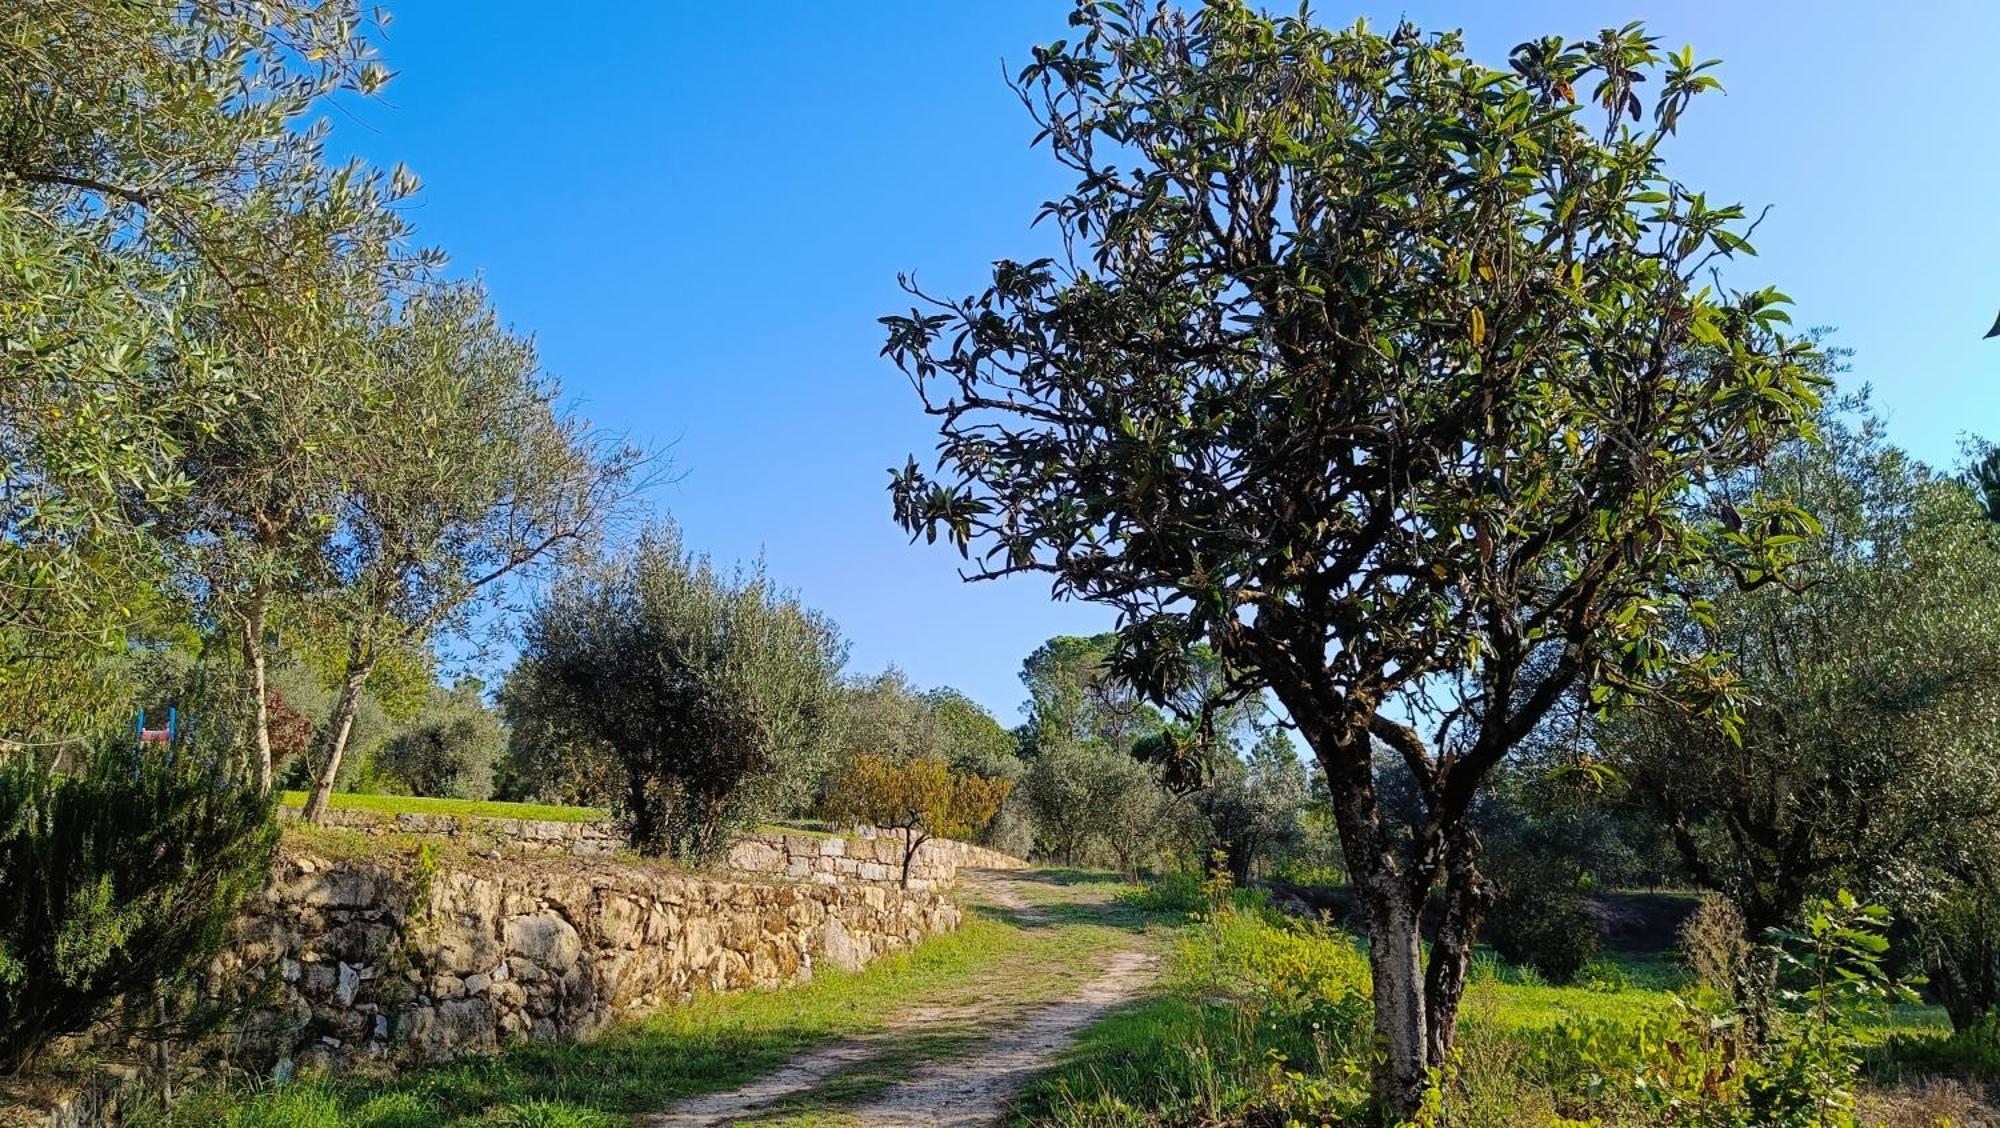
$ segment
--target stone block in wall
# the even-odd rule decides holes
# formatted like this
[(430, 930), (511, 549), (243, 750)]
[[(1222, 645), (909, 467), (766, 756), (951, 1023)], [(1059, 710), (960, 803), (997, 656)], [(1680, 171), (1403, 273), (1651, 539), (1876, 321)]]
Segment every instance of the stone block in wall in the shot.
[(781, 872), (787, 868), (787, 854), (782, 842), (773, 842), (763, 837), (747, 837), (732, 844), (727, 855), (727, 863), (730, 869), (749, 872)]

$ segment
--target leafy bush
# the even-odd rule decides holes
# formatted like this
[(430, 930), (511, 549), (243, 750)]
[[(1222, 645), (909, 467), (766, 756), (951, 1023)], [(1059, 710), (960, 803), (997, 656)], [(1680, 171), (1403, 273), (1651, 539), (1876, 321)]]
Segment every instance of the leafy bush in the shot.
[(938, 756), (924, 756), (900, 761), (877, 755), (861, 755), (843, 764), (831, 778), (826, 806), (830, 816), (841, 821), (902, 830), (901, 885), (908, 887), (911, 863), (922, 845), (934, 836), (963, 839), (991, 822), (1012, 787), (1012, 781), (954, 772), (949, 762)]
[(483, 801), (492, 797), (495, 789), (495, 767), (508, 739), (498, 717), (479, 699), (479, 685), (473, 681), (448, 691), (434, 690), (430, 709), (383, 744), (371, 759), (374, 769), (404, 783), (415, 795)]
[(1182, 914), (1191, 916), (1210, 908), (1210, 899), (1200, 875), (1190, 871), (1179, 871), (1162, 875), (1139, 886), (1121, 891), (1118, 900), (1146, 912)]
[(1365, 956), (1349, 936), (1326, 926), (1281, 915), (1254, 894), (1240, 893), (1220, 904), (1177, 952), (1173, 977), (1180, 987), (1198, 997), (1234, 999), (1265, 1023), (1306, 1036), (1316, 1058), (1327, 1058), (1368, 1043), (1370, 975)]
[(619, 775), (612, 798), (634, 849), (697, 861), (715, 856), (745, 826), (807, 800), (827, 768), (844, 649), (832, 624), (754, 571), (729, 575), (687, 552), (670, 527), (644, 536), (630, 552), (560, 584), (531, 615), (521, 656), (503, 695), (510, 722), (560, 746), (590, 749), (592, 764), (613, 763)]
[(1613, 961), (1599, 958), (1593, 960), (1583, 968), (1576, 980), (1590, 990), (1608, 993), (1616, 993), (1630, 990), (1633, 986), (1632, 976), (1623, 966)]
[(1025, 793), (1016, 786), (1002, 803), (999, 812), (977, 839), (979, 844), (1017, 858), (1028, 858), (1036, 848), (1037, 832), (1030, 803)]
[[(1014, 1108), (1021, 1123), (1068, 1125), (1365, 1123), (1372, 1104), (1368, 1085), (1372, 1047), (1367, 963), (1350, 936), (1279, 914), (1255, 893), (1204, 885), (1188, 874), (1149, 885), (1154, 897), (1212, 903), (1214, 908), (1171, 952), (1164, 996), (1100, 1023), (1084, 1034), (1067, 1064), (1029, 1088)], [(1146, 899), (1149, 892), (1134, 890), (1126, 900)]]
[(1770, 955), (1787, 973), (1778, 999), (1784, 1005), (1770, 1039), (1760, 1044), (1745, 1036), (1744, 1013), (1733, 1008), (1711, 1009), (1676, 997), (1674, 1012), (1629, 1025), (1600, 1022), (1564, 1022), (1548, 1048), (1553, 1072), (1579, 1069), (1588, 1079), (1580, 1094), (1601, 1108), (1607, 1103), (1644, 1110), (1629, 1120), (1704, 1128), (1847, 1128), (1856, 1124), (1854, 1083), (1861, 1061), (1857, 1030), (1863, 1018), (1893, 1001), (1914, 997), (1885, 973), (1887, 911), (1875, 906), (1863, 906), (1845, 893), (1811, 908), (1799, 929), (1775, 931)]
[(50, 774), (18, 760), (0, 767), (0, 1071), (18, 1068), (55, 1037), (77, 1032), (144, 995), (173, 991), (218, 951), (241, 900), (262, 886), (277, 833), (269, 799), (225, 780), (221, 765), (204, 762), (184, 746), (120, 747), (100, 751), (81, 775)]
[(1498, 896), (1481, 935), (1505, 960), (1519, 967), (1533, 968), (1549, 982), (1568, 984), (1596, 957), (1599, 945), (1597, 923), (1588, 899), (1578, 887), (1573, 873), (1561, 866), (1526, 863), (1513, 866), (1500, 878)]

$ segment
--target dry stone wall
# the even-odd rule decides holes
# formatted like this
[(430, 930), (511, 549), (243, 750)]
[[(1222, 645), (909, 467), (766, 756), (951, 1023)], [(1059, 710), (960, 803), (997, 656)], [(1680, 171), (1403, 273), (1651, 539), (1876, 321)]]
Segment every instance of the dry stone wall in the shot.
[[(859, 837), (818, 836), (772, 833), (750, 835), (738, 840), (728, 852), (727, 866), (736, 872), (777, 875), (796, 880), (827, 884), (846, 882), (897, 882), (901, 879), (904, 843), (897, 833), (866, 828)], [(912, 890), (943, 890), (952, 887), (958, 868), (1021, 869), (1026, 863), (1010, 856), (955, 840), (933, 839), (920, 845), (911, 863), (909, 886)]]
[(512, 855), (500, 860), (469, 857), (432, 866), (416, 859), (332, 859), (288, 844), (277, 860), (267, 890), (238, 922), (230, 948), (210, 972), (211, 994), (252, 1004), (248, 1021), (225, 1048), (234, 1065), (254, 1071), (312, 1065), (347, 1066), (359, 1060), (427, 1061), (495, 1049), (519, 1039), (547, 1040), (589, 1034), (617, 1018), (686, 999), (694, 993), (802, 982), (824, 967), (853, 968), (958, 925), (960, 911), (941, 894), (879, 885), (732, 881), (635, 864)]
[[(728, 870), (819, 883), (900, 881), (903, 843), (900, 832), (865, 826), (849, 836), (772, 832), (754, 833), (738, 839), (727, 854)], [(374, 812), (335, 809), (328, 811), (329, 825), (380, 835), (399, 833), (447, 837), (477, 848), (487, 844), (516, 846), (539, 852), (590, 858), (611, 858), (623, 844), (612, 821), (552, 821), (413, 814), (388, 815)], [(959, 868), (1019, 869), (1027, 864), (1019, 859), (967, 843), (939, 838), (922, 843), (910, 867), (911, 889), (942, 890), (952, 886)]]

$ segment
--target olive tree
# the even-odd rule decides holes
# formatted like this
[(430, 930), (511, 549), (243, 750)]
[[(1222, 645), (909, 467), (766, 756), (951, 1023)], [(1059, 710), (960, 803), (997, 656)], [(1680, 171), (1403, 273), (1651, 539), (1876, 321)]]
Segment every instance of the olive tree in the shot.
[[(248, 479), (198, 474), (192, 448), (261, 415), (274, 391), (312, 387), (327, 366), (300, 361), (323, 351), (325, 326), (342, 320), (350, 292), (340, 280), (363, 278), (390, 262), (403, 227), (390, 206), (415, 185), (406, 175), (334, 166), (324, 158), (325, 126), (310, 117), (336, 91), (375, 92), (386, 79), (352, 2), (131, 4), (100, 0), (25, 0), (0, 12), (0, 339), (7, 343), (0, 393), (0, 701), (16, 730), (60, 712), (87, 682), (92, 651), (115, 647), (149, 602), (142, 589), (166, 587), (176, 551), (216, 548), (215, 524), (164, 522), (160, 512), (190, 501), (211, 504), (214, 489)], [(199, 604), (238, 588), (204, 578), (186, 589)], [(283, 372), (283, 381), (260, 381), (259, 367)], [(71, 712), (61, 727), (87, 727)]]
[[(1662, 626), (1678, 574), (1718, 562), (1756, 583), (1781, 566), (1805, 519), (1782, 506), (1748, 505), (1733, 527), (1707, 522), (1698, 503), (1706, 486), (1799, 432), (1817, 399), (1811, 344), (1785, 336), (1787, 299), (1774, 290), (1728, 293), (1704, 284), (1712, 266), (1749, 250), (1745, 215), (1675, 180), (1662, 153), (1693, 98), (1717, 83), (1689, 52), (1665, 53), (1637, 27), (1523, 43), (1500, 70), (1467, 59), (1459, 36), (1326, 29), (1224, 0), (1193, 11), (1082, 4), (1072, 39), (1039, 49), (1014, 82), (1050, 154), (1076, 181), (1040, 214), (1061, 238), (1059, 257), (997, 263), (982, 292), (941, 297), (906, 281), (916, 305), (887, 319), (885, 354), (907, 373), (941, 433), (935, 465), (893, 473), (894, 514), (911, 533), (977, 553), (974, 578), (1046, 574), (1057, 595), (1108, 604), (1120, 612), (1118, 670), (1164, 700), (1204, 640), (1227, 666), (1230, 695), (1273, 692), (1323, 767), (1369, 938), (1384, 1103), (1403, 1114), (1448, 1055), (1485, 888), (1466, 815), (1484, 777), (1558, 700), (1583, 685), (1618, 693), (1671, 685), (1705, 706), (1725, 699), (1708, 654), (1675, 650)], [(1385, 822), (1371, 765), (1379, 741), (1424, 798), (1425, 818), (1400, 834)], [(1417, 910), (1442, 882), (1442, 916), (1427, 966)]]
[(891, 667), (878, 675), (851, 680), (843, 692), (844, 706), (836, 759), (846, 761), (874, 755), (895, 761), (944, 756), (949, 735), (939, 723), (925, 697), (912, 686), (901, 670)]
[(481, 699), (482, 684), (475, 678), (465, 678), (449, 690), (433, 685), (422, 714), (387, 739), (373, 757), (375, 769), (403, 783), (416, 795), (482, 800), (491, 799), (495, 786), (495, 768), (507, 743), (507, 734), (498, 715)]
[(1808, 902), (1843, 888), (1897, 907), (1920, 922), (1946, 905), (1931, 939), (1939, 939), (1951, 904), (1992, 881), (1986, 862), (2000, 829), (2000, 566), (2000, 532), (1965, 482), (1932, 470), (1883, 440), (1880, 421), (1865, 414), (1833, 414), (1821, 425), (1822, 443), (1796, 446), (1733, 489), (1788, 495), (1815, 514), (1825, 533), (1812, 541), (1790, 587), (1737, 592), (1722, 577), (1707, 577), (1712, 604), (1705, 615), (1677, 620), (1673, 645), (1727, 653), (1741, 702), (1739, 722), (1729, 731), (1661, 702), (1641, 702), (1607, 717), (1597, 737), (1598, 752), (1665, 826), (1690, 877), (1736, 902), (1751, 942), (1795, 921)]
[(672, 527), (645, 534), (628, 552), (561, 580), (530, 614), (520, 658), (502, 693), (510, 723), (619, 772), (612, 798), (635, 850), (699, 861), (719, 855), (736, 832), (809, 797), (829, 765), (841, 706), (839, 674), (845, 650), (832, 623), (773, 585), (760, 570), (730, 576), (685, 551)]
[(1196, 808), (1207, 822), (1212, 842), (1233, 881), (1247, 885), (1260, 859), (1281, 850), (1302, 836), (1304, 811), (1308, 797), (1306, 771), (1285, 731), (1274, 727), (1262, 734), (1247, 752), (1239, 757), (1233, 748), (1219, 757), (1209, 785), (1192, 797)]
[(325, 565), (335, 584), (323, 597), (346, 627), (345, 658), (338, 691), (320, 734), (319, 771), (303, 817), (313, 823), (323, 819), (363, 690), (384, 656), (421, 646), (438, 634), (467, 624), (475, 610), (516, 583), (584, 552), (629, 496), (644, 459), (630, 448), (601, 438), (557, 403), (557, 386), (540, 368), (533, 345), (501, 326), (477, 286), (427, 288), (411, 295), (378, 329), (372, 354), (379, 365), (379, 394), (341, 452), (350, 467), (339, 498)]

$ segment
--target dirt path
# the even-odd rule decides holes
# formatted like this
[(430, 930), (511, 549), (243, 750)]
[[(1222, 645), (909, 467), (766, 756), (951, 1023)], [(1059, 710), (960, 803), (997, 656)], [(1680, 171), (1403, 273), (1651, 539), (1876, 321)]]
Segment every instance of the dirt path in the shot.
[[(1056, 997), (1023, 997), (1014, 989), (1033, 980), (1030, 968), (1002, 963), (958, 993), (967, 998), (909, 1007), (891, 1017), (881, 1029), (801, 1054), (773, 1073), (734, 1090), (692, 1098), (640, 1123), (646, 1128), (700, 1128), (745, 1123), (975, 1126), (998, 1123), (1010, 1099), (1059, 1055), (1079, 1033), (1112, 1008), (1135, 997), (1152, 981), (1158, 958), (1141, 936), (1088, 953), (1095, 973), (1067, 987)], [(966, 874), (962, 894), (1022, 928), (1063, 929), (1067, 921), (1086, 920), (1105, 895), (1099, 886), (1072, 892), (1068, 886), (1026, 874), (983, 871)], [(857, 1075), (872, 1075), (873, 1081), (856, 1083)]]
[(987, 1125), (1000, 1121), (1009, 1100), (1035, 1076), (1052, 1066), (1058, 1054), (1083, 1030), (1111, 1008), (1134, 997), (1149, 980), (1154, 957), (1147, 953), (1128, 951), (1115, 954), (1104, 974), (1084, 986), (1076, 998), (1037, 1009), (1015, 1033), (996, 1038), (975, 1048), (965, 1059), (932, 1063), (875, 1100), (847, 1112), (861, 1123), (869, 1126), (938, 1125), (962, 1126)]

